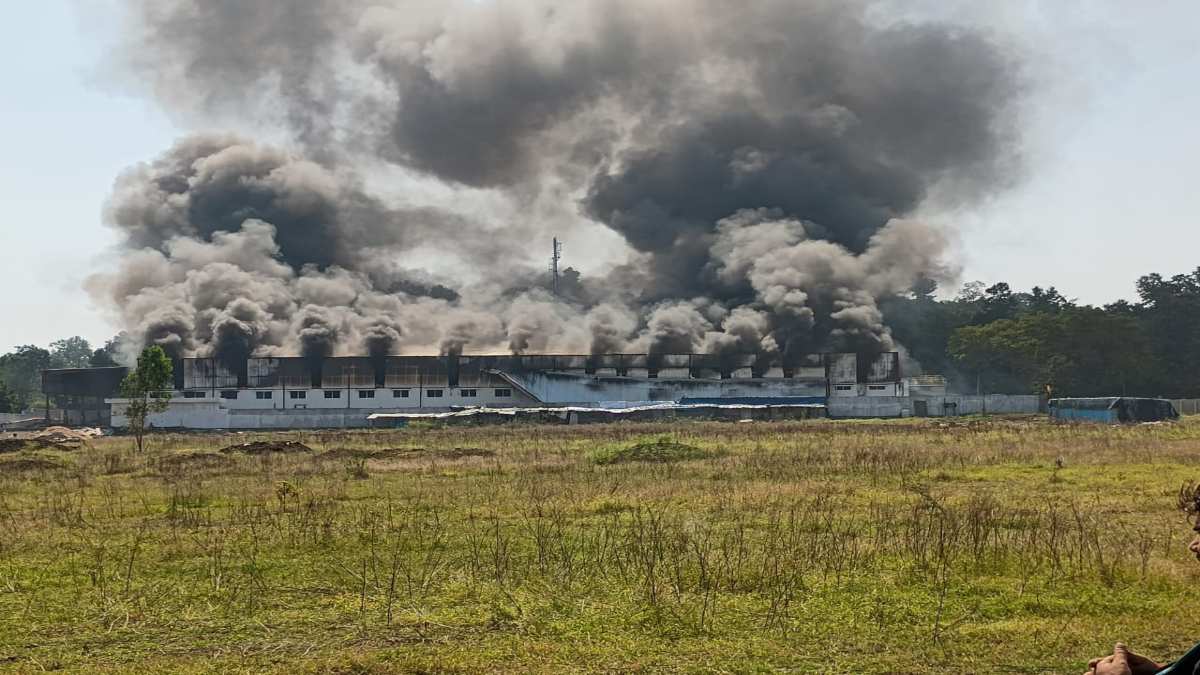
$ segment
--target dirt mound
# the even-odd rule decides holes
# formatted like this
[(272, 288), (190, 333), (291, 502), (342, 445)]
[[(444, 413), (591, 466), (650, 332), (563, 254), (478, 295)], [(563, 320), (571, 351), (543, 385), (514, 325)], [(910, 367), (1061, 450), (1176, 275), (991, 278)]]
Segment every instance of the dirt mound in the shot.
[(641, 442), (628, 446), (603, 448), (594, 453), (591, 458), (594, 463), (603, 465), (632, 462), (672, 462), (711, 458), (714, 454), (700, 448), (664, 438)]
[(236, 463), (235, 459), (226, 455), (210, 452), (203, 452), (199, 453), (193, 453), (170, 455), (163, 458), (159, 461), (159, 469), (166, 471), (189, 469), (212, 469), (228, 467)]
[(32, 440), (62, 445), (80, 445), (86, 443), (92, 438), (102, 434), (97, 429), (85, 429), (75, 430), (65, 427), (49, 427), (33, 436)]
[(277, 442), (260, 441), (233, 445), (219, 450), (223, 454), (238, 453), (252, 455), (260, 455), (276, 453), (289, 454), (313, 452), (312, 448), (297, 441), (287, 441)]

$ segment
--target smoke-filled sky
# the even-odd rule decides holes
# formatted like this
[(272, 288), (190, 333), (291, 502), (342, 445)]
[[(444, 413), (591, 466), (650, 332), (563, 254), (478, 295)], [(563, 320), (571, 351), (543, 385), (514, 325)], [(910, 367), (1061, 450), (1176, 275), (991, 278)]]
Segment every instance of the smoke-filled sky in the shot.
[[(925, 277), (1049, 285), (1088, 302), (1128, 297), (1142, 272), (1183, 272), (1197, 266), (1190, 175), (1200, 97), (1187, 83), (1199, 60), (1187, 30), (1199, 13), (1183, 2), (1130, 10), (1080, 3), (1011, 4), (978, 16), (975, 3), (761, 2), (753, 6), (714, 0), (547, 2), (307, 2), (205, 2), (110, 0), (106, 5), (36, 2), (0, 29), (6, 63), (0, 121), (3, 161), (0, 263), (0, 348), (78, 333), (100, 342), (117, 330), (196, 354), (475, 351), (692, 350), (761, 352), (894, 346), (874, 304)], [(541, 288), (549, 236), (566, 239), (566, 262), (583, 272), (558, 300)]]

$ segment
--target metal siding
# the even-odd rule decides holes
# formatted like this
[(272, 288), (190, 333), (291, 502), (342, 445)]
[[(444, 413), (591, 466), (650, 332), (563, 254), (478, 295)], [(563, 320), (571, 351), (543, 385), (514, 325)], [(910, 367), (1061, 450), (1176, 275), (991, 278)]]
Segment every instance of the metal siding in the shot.
[(852, 384), (858, 382), (857, 361), (857, 355), (852, 353), (827, 354), (827, 376), (830, 382), (836, 384)]
[(104, 398), (113, 397), (118, 393), (121, 382), (129, 371), (126, 367), (110, 368), (53, 370), (43, 371), (43, 393), (50, 395), (92, 397)]
[(277, 365), (277, 377), (282, 389), (309, 389), (313, 383), (308, 359), (293, 357), (276, 359)]
[(249, 388), (276, 388), (280, 386), (280, 358), (252, 358), (247, 361), (248, 384)]
[(239, 384), (237, 373), (229, 370), (216, 359), (210, 358), (184, 358), (183, 363), (183, 389), (237, 389)]
[(900, 381), (899, 353), (895, 352), (885, 352), (875, 356), (868, 367), (865, 381), (869, 384), (892, 383)]

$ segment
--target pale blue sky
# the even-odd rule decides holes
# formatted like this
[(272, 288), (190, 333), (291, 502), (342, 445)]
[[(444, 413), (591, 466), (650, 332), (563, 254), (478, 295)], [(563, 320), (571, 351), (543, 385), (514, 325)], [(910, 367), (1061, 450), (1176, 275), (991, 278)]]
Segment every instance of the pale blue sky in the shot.
[[(1180, 273), (1200, 266), (1200, 193), (1195, 166), (1200, 152), (1200, 42), (1193, 37), (1200, 20), (1200, 3), (1162, 0), (1137, 3), (1067, 0), (997, 2), (980, 15), (981, 2), (896, 2), (918, 8), (921, 13), (948, 14), (1019, 36), (1034, 55), (1039, 92), (1028, 104), (1025, 125), (1030, 147), (1030, 169), (1022, 184), (986, 204), (958, 214), (932, 213), (928, 217), (953, 223), (961, 233), (963, 280), (1008, 281), (1017, 287), (1054, 284), (1069, 296), (1096, 303), (1132, 296), (1134, 279), (1147, 272)], [(115, 238), (101, 223), (101, 208), (114, 178), (124, 167), (159, 154), (181, 131), (147, 99), (125, 92), (107, 77), (99, 61), (117, 31), (112, 9), (120, 0), (40, 0), (36, 2), (7, 2), (0, 30), (0, 184), (0, 353), (23, 343), (42, 344), (77, 333), (98, 344), (116, 332), (80, 287), (84, 278), (101, 266)]]
[(169, 121), (144, 99), (116, 94), (113, 85), (100, 78), (98, 61), (115, 22), (98, 1), (87, 6), (68, 0), (39, 0), (35, 2), (6, 2), (0, 27), (0, 167), (0, 353), (17, 344), (40, 344), (77, 333), (99, 344), (116, 331), (94, 307), (81, 287), (84, 278), (94, 270), (116, 237), (101, 224), (101, 207), (119, 170), (154, 155), (169, 145), (176, 134)]

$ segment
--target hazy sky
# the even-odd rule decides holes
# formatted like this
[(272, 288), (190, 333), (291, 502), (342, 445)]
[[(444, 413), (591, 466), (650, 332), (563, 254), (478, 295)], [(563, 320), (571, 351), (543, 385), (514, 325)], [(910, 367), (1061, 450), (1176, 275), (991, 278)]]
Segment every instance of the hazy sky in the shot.
[[(1072, 0), (996, 3), (980, 16), (978, 2), (888, 2), (922, 14), (950, 14), (954, 19), (988, 26), (1017, 40), (1029, 54), (1032, 91), (1023, 116), (1028, 169), (1020, 183), (985, 204), (963, 212), (925, 214), (960, 231), (964, 280), (1006, 281), (1018, 288), (1049, 284), (1084, 302), (1100, 303), (1134, 295), (1134, 279), (1147, 272), (1180, 273), (1200, 267), (1200, 202), (1194, 158), (1200, 155), (1200, 43), (1194, 35), (1200, 12), (1196, 2), (1080, 2)], [(114, 39), (113, 1), (44, 0), (9, 4), (0, 31), (0, 217), (0, 353), (18, 344), (41, 344), (77, 333), (98, 344), (116, 332), (80, 287), (85, 277), (100, 266), (115, 237), (101, 222), (101, 208), (115, 176), (130, 164), (157, 156), (181, 131), (147, 99), (123, 92), (99, 65), (106, 44)]]

